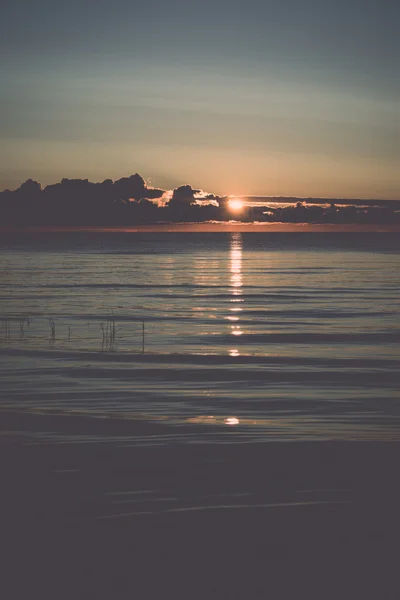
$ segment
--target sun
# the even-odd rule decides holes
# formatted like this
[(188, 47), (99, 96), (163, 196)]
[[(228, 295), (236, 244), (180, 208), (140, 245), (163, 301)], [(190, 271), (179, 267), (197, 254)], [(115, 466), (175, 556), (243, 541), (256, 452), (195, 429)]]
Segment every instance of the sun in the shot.
[(233, 200), (229, 200), (229, 209), (235, 212), (239, 212), (243, 209), (245, 205), (243, 201), (244, 200), (238, 199), (231, 199)]

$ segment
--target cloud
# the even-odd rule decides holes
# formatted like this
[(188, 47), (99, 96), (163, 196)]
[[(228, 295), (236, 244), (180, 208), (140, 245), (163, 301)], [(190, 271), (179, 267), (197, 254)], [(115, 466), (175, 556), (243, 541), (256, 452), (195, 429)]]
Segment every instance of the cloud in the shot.
[(114, 190), (122, 200), (128, 200), (133, 199), (138, 200), (144, 198), (158, 198), (162, 196), (165, 190), (149, 187), (148, 188), (144, 179), (137, 173), (127, 178), (122, 178), (114, 182)]
[[(200, 189), (195, 189), (191, 187), (191, 185), (186, 184), (174, 189), (172, 192), (169, 192), (168, 200), (166, 204), (171, 207), (178, 208), (182, 208), (186, 206), (211, 204), (215, 206), (220, 206), (226, 199), (204, 191)], [(167, 200), (166, 194), (164, 195)]]
[(193, 189), (190, 185), (183, 185), (173, 190), (172, 196), (168, 204), (171, 207), (182, 208), (185, 206), (189, 206), (197, 202), (196, 201), (195, 194), (200, 193), (201, 190), (197, 190)]

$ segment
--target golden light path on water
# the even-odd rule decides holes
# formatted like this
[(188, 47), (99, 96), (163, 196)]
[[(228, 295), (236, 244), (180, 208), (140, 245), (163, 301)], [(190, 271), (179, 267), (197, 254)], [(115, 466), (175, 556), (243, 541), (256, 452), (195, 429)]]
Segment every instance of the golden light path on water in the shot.
[[(244, 334), (240, 323), (240, 314), (243, 308), (238, 304), (244, 302), (242, 297), (243, 291), (242, 258), (243, 246), (243, 242), (241, 233), (233, 233), (231, 238), (230, 249), (230, 283), (231, 303), (234, 304), (229, 310), (230, 314), (225, 318), (231, 322), (230, 329), (231, 335), (238, 336)], [(232, 356), (239, 356), (240, 354), (238, 348), (231, 348), (228, 353)]]
[[(241, 424), (237, 417), (229, 417), (209, 415), (199, 415), (199, 416), (187, 418), (186, 422), (195, 424), (218, 425), (226, 425), (233, 426)], [(250, 424), (257, 424), (257, 421), (248, 419), (244, 419), (243, 423)]]
[[(241, 336), (243, 332), (240, 322), (240, 314), (244, 309), (238, 304), (244, 302), (242, 297), (243, 291), (242, 256), (243, 248), (243, 242), (241, 233), (233, 233), (231, 238), (230, 253), (230, 290), (232, 295), (231, 302), (235, 306), (231, 306), (229, 310), (230, 314), (225, 318), (232, 323), (230, 327), (232, 335), (237, 336)], [(239, 424), (239, 420), (235, 417), (229, 417), (224, 420), (225, 425), (235, 426)], [(232, 347), (229, 351), (229, 355), (235, 357), (240, 357), (239, 349)]]

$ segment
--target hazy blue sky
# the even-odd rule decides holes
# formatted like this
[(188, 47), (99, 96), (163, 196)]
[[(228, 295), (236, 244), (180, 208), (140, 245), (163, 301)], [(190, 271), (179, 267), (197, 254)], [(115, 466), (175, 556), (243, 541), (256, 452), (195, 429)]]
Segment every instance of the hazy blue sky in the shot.
[(187, 183), (216, 193), (400, 198), (400, 10), (398, 2), (381, 0), (213, 0), (191, 1), (148, 0), (143, 4), (130, 0), (72, 0), (60, 2), (56, 0), (5, 0), (0, 11), (0, 47), (2, 66), (0, 101), (0, 188), (17, 186), (30, 176), (45, 185), (65, 177), (87, 177), (95, 181), (129, 175), (137, 171), (157, 186), (168, 188)]

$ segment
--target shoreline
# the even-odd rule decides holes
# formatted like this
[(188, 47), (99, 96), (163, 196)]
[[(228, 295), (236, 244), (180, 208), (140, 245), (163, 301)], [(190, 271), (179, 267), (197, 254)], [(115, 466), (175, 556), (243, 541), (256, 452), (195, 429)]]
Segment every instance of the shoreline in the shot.
[[(9, 576), (16, 598), (25, 597), (33, 587), (44, 598), (152, 598), (162, 597), (212, 599), (231, 597), (255, 599), (297, 597), (300, 588), (307, 598), (396, 598), (400, 588), (397, 575), (398, 506), (400, 492), (397, 480), (398, 444), (384, 443), (301, 442), (241, 444), (163, 445), (123, 446), (113, 442), (85, 444), (7, 442), (2, 435), (2, 480), (1, 513), (4, 583)], [(15, 415), (15, 427), (21, 420), (21, 415)]]
[[(217, 444), (211, 441), (199, 445), (153, 444), (150, 440), (159, 427), (146, 424), (119, 424), (117, 420), (104, 419), (93, 427), (110, 433), (110, 441), (59, 443), (50, 440), (33, 443), (2, 434), (0, 460), (2, 477), (1, 518), (4, 571), (11, 579), (16, 598), (24, 597), (31, 588), (41, 591), (41, 599), (77, 597), (103, 599), (135, 597), (153, 599), (167, 594), (175, 598), (285, 598), (297, 597), (300, 588), (306, 598), (397, 598), (400, 587), (398, 580), (398, 554), (400, 486), (396, 477), (400, 445), (388, 442), (257, 442), (253, 444)], [(49, 427), (51, 432), (64, 427), (71, 432), (88, 431), (85, 418), (56, 419), (27, 415), (15, 414), (11, 420), (2, 420), (2, 431), (20, 429), (33, 432)], [(135, 447), (116, 442), (114, 436), (130, 427), (145, 434), (149, 442)]]

